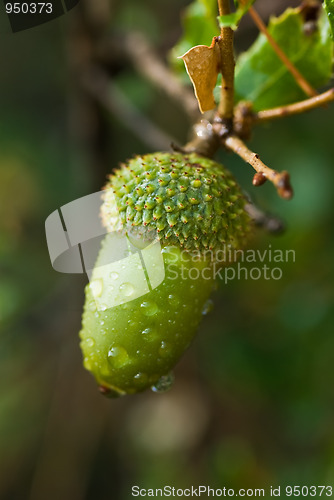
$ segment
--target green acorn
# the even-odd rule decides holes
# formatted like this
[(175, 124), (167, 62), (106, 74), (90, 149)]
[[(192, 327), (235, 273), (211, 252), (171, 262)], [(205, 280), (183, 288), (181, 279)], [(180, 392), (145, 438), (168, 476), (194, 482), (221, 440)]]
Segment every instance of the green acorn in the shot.
[[(202, 316), (207, 310), (208, 300), (214, 286), (215, 269), (222, 262), (215, 257), (225, 249), (239, 249), (244, 246), (251, 227), (250, 219), (244, 208), (246, 200), (232, 175), (221, 164), (194, 154), (156, 153), (134, 158), (111, 175), (106, 187), (102, 209), (102, 220), (109, 232), (104, 240), (89, 284), (86, 288), (86, 299), (80, 335), (85, 367), (93, 373), (102, 392), (114, 396), (139, 392), (151, 387), (157, 390), (167, 388), (171, 370), (192, 341)], [(125, 265), (120, 261), (106, 264), (113, 248), (115, 231), (127, 238), (130, 256)], [(144, 273), (151, 285), (142, 287)], [(137, 246), (143, 257), (133, 251)]]

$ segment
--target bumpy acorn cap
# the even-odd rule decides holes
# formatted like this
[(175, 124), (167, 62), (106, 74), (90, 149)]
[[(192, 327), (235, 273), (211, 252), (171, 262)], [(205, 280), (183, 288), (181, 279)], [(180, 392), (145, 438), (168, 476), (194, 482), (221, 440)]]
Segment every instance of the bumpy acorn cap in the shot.
[(120, 230), (129, 233), (144, 235), (156, 234), (164, 245), (176, 245), (188, 250), (202, 253), (208, 250), (216, 251), (226, 246), (237, 249), (244, 246), (250, 227), (250, 219), (244, 208), (246, 200), (239, 186), (231, 174), (221, 164), (195, 154), (165, 153), (160, 152), (136, 157), (113, 172), (105, 188), (104, 203), (102, 207), (102, 217), (104, 225), (111, 231)]

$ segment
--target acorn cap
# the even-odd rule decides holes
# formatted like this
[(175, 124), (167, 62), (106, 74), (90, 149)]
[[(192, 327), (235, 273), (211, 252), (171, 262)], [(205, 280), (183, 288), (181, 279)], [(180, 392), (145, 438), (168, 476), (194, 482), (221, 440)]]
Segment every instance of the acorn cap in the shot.
[(104, 226), (110, 231), (120, 230), (135, 235), (146, 236), (147, 238), (158, 237), (164, 245), (176, 245), (186, 250), (203, 253), (207, 250), (215, 251), (227, 246), (236, 249), (244, 247), (251, 226), (249, 217), (244, 208), (247, 201), (239, 186), (229, 171), (219, 163), (195, 154), (165, 153), (160, 152), (136, 157), (113, 172), (105, 188), (104, 201), (101, 212)]

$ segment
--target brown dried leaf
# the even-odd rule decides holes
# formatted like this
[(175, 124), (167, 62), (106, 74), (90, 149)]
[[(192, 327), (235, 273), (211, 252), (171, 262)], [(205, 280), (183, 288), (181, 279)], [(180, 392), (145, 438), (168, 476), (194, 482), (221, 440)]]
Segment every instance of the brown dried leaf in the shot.
[(194, 87), (195, 94), (199, 104), (200, 111), (203, 113), (214, 108), (215, 104), (213, 93), (216, 84), (220, 63), (220, 52), (215, 38), (214, 38), (210, 47), (203, 45), (199, 45), (192, 48), (181, 57), (183, 60), (188, 74)]

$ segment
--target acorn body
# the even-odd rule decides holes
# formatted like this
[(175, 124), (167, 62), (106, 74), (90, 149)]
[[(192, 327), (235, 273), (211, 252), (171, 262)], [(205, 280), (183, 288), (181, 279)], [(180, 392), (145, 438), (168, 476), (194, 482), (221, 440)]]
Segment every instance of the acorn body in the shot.
[[(98, 311), (90, 285), (96, 286), (94, 279), (86, 288), (86, 302), (83, 317), (83, 327), (80, 334), (85, 367), (93, 373), (102, 391), (111, 395), (131, 394), (155, 385), (161, 377), (168, 374), (192, 341), (214, 285), (213, 268), (209, 261), (194, 261), (185, 259), (178, 247), (161, 247), (165, 277), (160, 285), (145, 294), (116, 306)], [(124, 299), (131, 298), (131, 291), (134, 295), (136, 285), (131, 265), (122, 270), (122, 275), (115, 279), (115, 273), (108, 273), (99, 283), (105, 288), (122, 289), (125, 295)], [(103, 258), (104, 254), (110, 252), (107, 236), (103, 243), (99, 258)], [(122, 278), (123, 287), (116, 282)]]
[[(158, 383), (160, 378), (167, 375), (190, 344), (196, 332), (213, 287), (216, 268), (224, 264), (221, 259), (217, 263), (216, 254), (227, 249), (238, 249), (244, 246), (250, 227), (249, 218), (244, 208), (246, 201), (238, 185), (229, 172), (220, 164), (194, 154), (184, 155), (177, 153), (156, 153), (132, 159), (112, 174), (106, 187), (102, 209), (103, 222), (109, 233), (105, 238), (89, 284), (86, 288), (86, 299), (80, 335), (85, 367), (94, 375), (102, 391), (114, 396), (139, 392)], [(117, 272), (108, 270), (102, 265), (112, 250), (112, 236), (115, 232), (144, 242), (144, 247), (151, 241), (159, 242), (145, 263), (156, 268), (157, 272), (163, 270), (161, 282), (144, 290), (136, 273), (135, 261), (123, 266), (119, 263)], [(96, 289), (102, 297), (109, 291), (104, 308), (96, 299)]]

